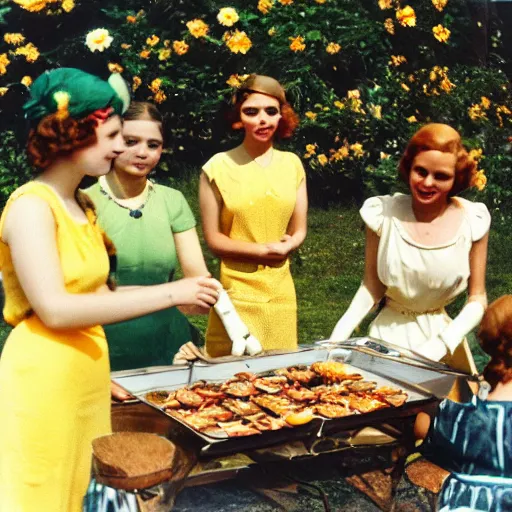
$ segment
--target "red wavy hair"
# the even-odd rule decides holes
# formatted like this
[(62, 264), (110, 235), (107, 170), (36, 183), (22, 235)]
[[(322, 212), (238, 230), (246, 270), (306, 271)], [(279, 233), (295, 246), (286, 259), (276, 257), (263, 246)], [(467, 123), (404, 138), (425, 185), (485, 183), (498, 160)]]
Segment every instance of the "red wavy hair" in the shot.
[(504, 295), (490, 304), (485, 313), (481, 323), (478, 335), (482, 349), (492, 357), (484, 370), (483, 374), (485, 379), (491, 386), (494, 389), (498, 383), (506, 383), (512, 380), (512, 295)]
[(409, 184), (409, 176), (414, 159), (420, 153), (425, 151), (434, 150), (452, 154), (456, 157), (455, 170), (455, 181), (449, 195), (452, 196), (457, 194), (466, 189), (470, 186), (472, 175), (477, 166), (476, 162), (469, 156), (469, 154), (462, 144), (461, 137), (457, 131), (448, 125), (437, 123), (431, 123), (424, 126), (417, 131), (410, 140), (399, 163), (399, 172), (402, 179)]

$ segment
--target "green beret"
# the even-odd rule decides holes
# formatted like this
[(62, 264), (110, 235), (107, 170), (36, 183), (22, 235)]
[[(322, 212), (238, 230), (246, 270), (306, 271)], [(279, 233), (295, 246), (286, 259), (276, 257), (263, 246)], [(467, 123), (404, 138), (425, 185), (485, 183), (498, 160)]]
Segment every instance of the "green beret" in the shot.
[(98, 77), (75, 68), (60, 68), (45, 72), (36, 79), (30, 88), (30, 98), (23, 107), (27, 119), (32, 123), (38, 123), (43, 117), (57, 112), (63, 105), (69, 116), (75, 119), (82, 119), (97, 110), (111, 106), (116, 114), (121, 115), (126, 109), (129, 103), (129, 93), (126, 85), (120, 76), (112, 75), (115, 80), (105, 81)]

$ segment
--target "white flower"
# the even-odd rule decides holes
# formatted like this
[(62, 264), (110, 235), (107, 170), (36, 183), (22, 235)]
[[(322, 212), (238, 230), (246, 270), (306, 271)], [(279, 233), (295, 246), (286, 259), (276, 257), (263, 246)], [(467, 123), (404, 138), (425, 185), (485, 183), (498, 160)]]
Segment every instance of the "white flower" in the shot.
[(102, 28), (98, 28), (89, 32), (86, 37), (86, 44), (91, 52), (98, 51), (102, 52), (112, 44), (113, 38), (110, 34), (108, 30)]

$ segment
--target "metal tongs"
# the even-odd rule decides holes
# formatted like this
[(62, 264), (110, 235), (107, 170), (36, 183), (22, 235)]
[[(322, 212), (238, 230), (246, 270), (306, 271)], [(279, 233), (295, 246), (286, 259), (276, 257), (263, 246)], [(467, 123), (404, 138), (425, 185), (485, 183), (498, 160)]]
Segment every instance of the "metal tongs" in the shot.
[(396, 360), (409, 365), (452, 375), (465, 377), (471, 380), (478, 380), (478, 375), (471, 375), (459, 370), (456, 370), (441, 362), (437, 362), (427, 358), (409, 349), (372, 337), (367, 336), (365, 337), (357, 337), (342, 341), (330, 340), (321, 340), (314, 343), (324, 348), (338, 349), (345, 349), (359, 352), (387, 359)]

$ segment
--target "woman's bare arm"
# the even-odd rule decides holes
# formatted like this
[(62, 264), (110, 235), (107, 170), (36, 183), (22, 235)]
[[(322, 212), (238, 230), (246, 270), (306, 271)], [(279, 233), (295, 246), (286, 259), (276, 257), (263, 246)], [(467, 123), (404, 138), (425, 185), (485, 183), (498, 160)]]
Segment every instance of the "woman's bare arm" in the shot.
[(486, 281), (486, 271), (487, 261), (488, 241), (489, 235), (487, 232), (486, 235), (479, 240), (473, 243), (470, 253), (470, 275), (468, 283), (468, 302), (476, 301), (480, 302), (485, 309), (487, 306)]
[(206, 265), (199, 240), (196, 229), (192, 228), (183, 232), (173, 234), (175, 243), (178, 260), (184, 276), (186, 277), (205, 276), (209, 276), (210, 275)]
[(170, 283), (127, 290), (122, 293), (109, 292), (99, 293), (73, 294), (66, 291), (57, 246), (55, 221), (50, 208), (44, 200), (33, 196), (22, 196), (13, 203), (7, 213), (2, 234), (3, 241), (9, 245), (15, 271), (24, 292), (33, 310), (48, 327), (56, 329), (82, 328), (99, 324), (115, 323), (181, 304), (198, 305), (205, 308), (215, 303), (219, 283), (212, 279), (201, 277), (190, 278)]

